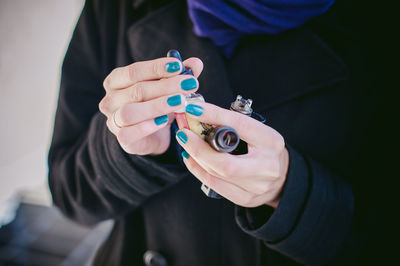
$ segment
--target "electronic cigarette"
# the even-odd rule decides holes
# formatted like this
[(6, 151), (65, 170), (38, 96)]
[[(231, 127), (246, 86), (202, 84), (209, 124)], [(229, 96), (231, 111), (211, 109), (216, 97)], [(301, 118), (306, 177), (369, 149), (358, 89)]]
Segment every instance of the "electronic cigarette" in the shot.
[[(175, 118), (177, 122), (179, 129), (183, 129), (184, 128), (189, 129), (195, 133), (210, 144), (215, 150), (222, 152), (231, 152), (237, 149), (240, 139), (237, 133), (233, 128), (225, 126), (214, 126), (200, 122), (187, 116), (186, 117), (185, 108), (183, 107), (174, 112)], [(197, 93), (193, 93), (186, 96), (186, 104), (205, 101), (201, 94)], [(219, 194), (214, 191), (203, 184), (201, 188), (204, 193), (209, 197), (214, 198), (222, 198)], [(167, 52), (167, 57), (173, 57), (178, 59), (182, 62), (182, 59), (179, 52), (176, 50), (171, 50)], [(182, 69), (181, 75), (186, 74), (193, 75), (192, 69), (188, 68), (186, 69), (182, 63)]]
[[(240, 139), (238, 134), (235, 129), (227, 126), (216, 126), (200, 122), (197, 120), (192, 118), (185, 113), (185, 109), (184, 107), (174, 112), (179, 129), (183, 129), (184, 128), (189, 129), (206, 141), (217, 151), (222, 152), (226, 152), (237, 155), (238, 154), (247, 154), (247, 143), (241, 140)], [(252, 101), (251, 99), (246, 100), (242, 98), (242, 96), (238, 95), (235, 101), (231, 105), (231, 110), (250, 116), (264, 123), (266, 118), (254, 112), (251, 107)], [(198, 93), (192, 93), (186, 96), (186, 104), (193, 104), (205, 101), (202, 95)], [(223, 197), (220, 195), (206, 185), (202, 184), (201, 189), (208, 197), (219, 199)], [(166, 57), (173, 57), (178, 59), (182, 62), (181, 54), (176, 50), (169, 50)], [(185, 68), (182, 63), (182, 74), (194, 75), (190, 68)]]
[[(189, 129), (189, 126), (186, 119), (185, 111), (185, 107), (182, 107), (174, 112), (175, 118), (175, 119), (177, 122), (179, 129), (183, 129), (184, 128)], [(178, 59), (182, 62), (182, 59), (179, 52), (176, 50), (169, 50), (167, 54), (167, 57), (173, 57)], [(182, 72), (179, 74), (182, 75), (186, 75), (184, 74), (193, 75), (193, 73), (191, 69), (189, 68), (186, 69), (184, 65), (182, 64)]]

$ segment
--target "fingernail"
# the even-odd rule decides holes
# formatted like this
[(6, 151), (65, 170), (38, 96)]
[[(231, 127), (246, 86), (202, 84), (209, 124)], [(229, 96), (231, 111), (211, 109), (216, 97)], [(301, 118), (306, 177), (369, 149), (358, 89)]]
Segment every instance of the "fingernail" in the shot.
[(163, 115), (163, 116), (156, 117), (154, 120), (154, 121), (156, 125), (160, 125), (164, 123), (168, 122), (168, 117), (167, 115)]
[(177, 134), (178, 139), (183, 143), (185, 144), (186, 143), (188, 138), (187, 139), (187, 135), (182, 131), (179, 131)]
[(166, 66), (166, 71), (170, 73), (179, 71), (180, 69), (180, 64), (177, 62), (170, 62), (172, 63), (167, 63)]
[(181, 96), (179, 95), (174, 95), (176, 96), (172, 96), (167, 99), (167, 104), (170, 106), (176, 106), (181, 104)]
[(204, 111), (204, 109), (200, 106), (192, 104), (188, 104), (185, 109), (187, 113), (197, 116), (203, 115), (202, 114)]
[(181, 88), (184, 90), (191, 90), (197, 88), (197, 83), (195, 79), (194, 78), (190, 78), (190, 79), (183, 80), (181, 83)]
[(185, 151), (181, 151), (183, 152), (181, 154), (183, 158), (187, 159), (191, 156)]

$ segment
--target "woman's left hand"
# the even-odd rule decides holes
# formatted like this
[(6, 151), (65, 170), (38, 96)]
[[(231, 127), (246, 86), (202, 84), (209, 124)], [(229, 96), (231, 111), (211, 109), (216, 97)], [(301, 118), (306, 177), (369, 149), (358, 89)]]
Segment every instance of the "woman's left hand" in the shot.
[(234, 203), (244, 207), (256, 207), (265, 204), (277, 208), (285, 182), (289, 163), (289, 156), (282, 136), (275, 130), (254, 119), (240, 113), (221, 108), (209, 103), (196, 103), (196, 105), (188, 105), (186, 111), (195, 119), (208, 124), (229, 126), (236, 129), (241, 139), (248, 143), (248, 153), (243, 155), (233, 155), (216, 151), (206, 142), (190, 130), (184, 129), (177, 132), (177, 140), (188, 154), (183, 153), (184, 161), (189, 171), (203, 183)]

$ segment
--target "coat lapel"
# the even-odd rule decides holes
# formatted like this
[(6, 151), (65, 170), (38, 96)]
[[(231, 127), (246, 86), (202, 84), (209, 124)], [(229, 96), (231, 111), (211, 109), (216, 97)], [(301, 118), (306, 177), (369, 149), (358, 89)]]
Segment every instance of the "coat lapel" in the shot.
[(198, 92), (202, 94), (207, 101), (222, 107), (228, 107), (234, 98), (229, 82), (224, 61), (217, 49), (210, 40), (198, 38), (192, 31), (192, 24), (187, 14), (187, 9), (185, 3), (181, 1), (176, 1), (168, 5), (145, 16), (145, 17), (128, 28), (128, 39), (130, 51), (134, 61), (148, 60), (166, 56), (167, 51), (171, 49), (177, 49), (181, 54), (184, 59), (190, 57), (198, 57), (204, 62), (204, 69), (199, 79), (200, 87)]
[(203, 95), (206, 101), (227, 108), (234, 99), (236, 94), (240, 94), (247, 98), (252, 98), (254, 101), (253, 105), (256, 111), (271, 109), (281, 104), (322, 88), (326, 88), (348, 79), (348, 71), (346, 66), (334, 52), (309, 30), (302, 28), (291, 31), (275, 36), (256, 36), (247, 38), (237, 49), (231, 59), (227, 63), (210, 40), (198, 37), (193, 33), (191, 20), (188, 16), (185, 1), (175, 1), (170, 4), (150, 13), (129, 27), (127, 34), (130, 51), (134, 61), (148, 60), (161, 57), (165, 57), (168, 50), (173, 49), (179, 50), (183, 58), (194, 57), (200, 58), (204, 64), (204, 69), (199, 79), (200, 85), (199, 93)]

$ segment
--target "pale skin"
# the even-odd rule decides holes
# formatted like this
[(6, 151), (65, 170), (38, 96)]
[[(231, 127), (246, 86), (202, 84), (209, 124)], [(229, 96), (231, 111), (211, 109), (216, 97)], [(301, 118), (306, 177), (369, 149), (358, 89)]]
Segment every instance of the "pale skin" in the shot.
[[(218, 152), (213, 149), (203, 140), (194, 133), (186, 129), (181, 130), (188, 136), (185, 144), (177, 137), (178, 142), (190, 156), (184, 162), (190, 172), (203, 183), (210, 187), (227, 199), (240, 206), (247, 207), (257, 207), (265, 204), (276, 208), (280, 202), (281, 193), (285, 183), (289, 162), (289, 157), (283, 137), (274, 129), (242, 114), (221, 108), (209, 103), (197, 103), (205, 111), (199, 116), (192, 115), (193, 118), (209, 124), (230, 126), (236, 129), (242, 139), (248, 143), (248, 153), (244, 155), (234, 155)], [(199, 88), (188, 91), (182, 90), (180, 85), (183, 80), (193, 77), (186, 75), (179, 75), (180, 70), (172, 73), (167, 73), (165, 65), (169, 62), (180, 62), (173, 58), (162, 58), (154, 60), (138, 62), (127, 66), (115, 69), (108, 75), (103, 84), (106, 91), (106, 95), (99, 104), (99, 109), (107, 118), (107, 127), (117, 138), (121, 146), (127, 153), (141, 155), (158, 155), (164, 153), (170, 145), (170, 125), (173, 120), (173, 112), (184, 106), (184, 95), (194, 92)], [(182, 63), (193, 70), (195, 78), (199, 76), (203, 68), (202, 62), (197, 58), (190, 58)], [(168, 106), (167, 98), (179, 94), (182, 100), (178, 106)], [(154, 122), (154, 118), (168, 114), (168, 122), (158, 125)]]

